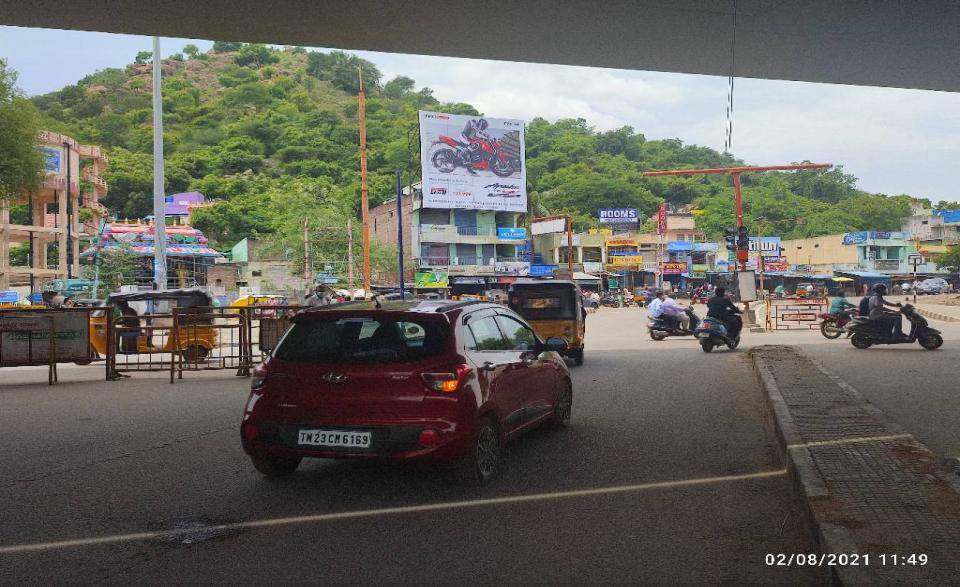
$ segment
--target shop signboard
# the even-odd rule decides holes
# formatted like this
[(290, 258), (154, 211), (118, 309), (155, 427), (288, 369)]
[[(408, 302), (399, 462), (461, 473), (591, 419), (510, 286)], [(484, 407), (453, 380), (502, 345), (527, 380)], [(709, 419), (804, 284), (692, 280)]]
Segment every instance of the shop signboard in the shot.
[(444, 288), (448, 287), (449, 283), (448, 273), (445, 271), (433, 271), (429, 272), (417, 272), (415, 275), (415, 283), (417, 288)]
[(865, 231), (859, 231), (857, 232), (845, 233), (842, 238), (842, 243), (845, 245), (853, 245), (865, 243), (868, 239), (869, 233)]
[(520, 276), (527, 276), (530, 272), (530, 263), (519, 261), (498, 261), (494, 263), (494, 272), (498, 274)]
[(536, 264), (531, 264), (529, 274), (531, 276), (551, 276), (558, 267), (558, 265)]
[[(420, 127), (423, 207), (427, 208), (470, 209), (527, 212), (526, 172), (524, 158), (524, 124), (522, 120), (459, 115), (419, 111)], [(460, 145), (469, 141), (481, 148), (476, 151), (481, 153), (494, 152), (490, 157), (482, 156), (479, 162), (474, 161), (469, 169), (465, 166), (466, 149)], [(485, 128), (477, 128), (482, 119), (488, 124)]]
[(599, 273), (603, 270), (601, 262), (588, 262), (584, 261), (583, 264), (583, 268), (584, 272), (591, 273)]
[(601, 208), (598, 212), (599, 222), (605, 224), (637, 223), (639, 219), (639, 211), (635, 208)]
[(619, 277), (615, 276), (610, 276), (607, 280), (607, 284), (609, 289), (619, 289), (620, 285)]
[(785, 257), (776, 257), (774, 258), (764, 258), (764, 271), (770, 272), (773, 271), (786, 271), (789, 269), (789, 265)]
[(497, 238), (503, 240), (522, 240), (526, 239), (526, 229), (522, 227), (513, 227), (509, 228), (497, 228)]
[(661, 235), (666, 234), (668, 222), (667, 217), (668, 217), (667, 204), (662, 202), (658, 207), (657, 212), (657, 224), (658, 228), (657, 233)]
[(566, 217), (560, 217), (558, 218), (549, 218), (540, 220), (536, 220), (531, 223), (531, 234), (536, 235), (558, 233), (566, 231)]
[(685, 273), (687, 270), (687, 262), (671, 261), (669, 262), (665, 262), (662, 264), (663, 270), (663, 274), (676, 274), (676, 275)]
[(613, 237), (606, 239), (606, 245), (609, 247), (637, 247), (639, 242), (635, 239), (627, 238), (619, 238)]
[(608, 264), (615, 266), (641, 265), (644, 263), (644, 259), (642, 255), (612, 255), (608, 257)]
[(448, 276), (459, 275), (483, 275), (492, 273), (490, 265), (449, 265), (447, 269)]
[(456, 277), (450, 277), (451, 282), (456, 285), (485, 285), (485, 278), (481, 277), (466, 277), (458, 276)]

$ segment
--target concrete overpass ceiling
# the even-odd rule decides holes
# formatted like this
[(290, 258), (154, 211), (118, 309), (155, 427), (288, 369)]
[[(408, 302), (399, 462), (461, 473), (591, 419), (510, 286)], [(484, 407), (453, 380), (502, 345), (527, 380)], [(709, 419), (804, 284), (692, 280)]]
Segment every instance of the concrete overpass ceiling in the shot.
[(745, 77), (955, 91), (960, 90), (960, 2), (953, 0), (593, 0), (490, 0), (476, 5), (446, 0), (101, 0), (0, 0), (0, 23), (10, 25), (341, 48), (346, 49), (720, 75), (731, 73), (731, 48), (736, 18), (736, 76)]

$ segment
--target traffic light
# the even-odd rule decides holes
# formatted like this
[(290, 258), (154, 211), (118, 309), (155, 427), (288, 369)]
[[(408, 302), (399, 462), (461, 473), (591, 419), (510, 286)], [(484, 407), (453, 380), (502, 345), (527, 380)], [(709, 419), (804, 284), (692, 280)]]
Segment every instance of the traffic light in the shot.
[(749, 250), (749, 238), (748, 229), (744, 226), (740, 226), (737, 231), (737, 249), (746, 251)]
[(737, 237), (737, 233), (736, 229), (730, 228), (725, 229), (725, 235), (726, 247), (729, 251), (733, 251), (737, 249), (736, 243)]

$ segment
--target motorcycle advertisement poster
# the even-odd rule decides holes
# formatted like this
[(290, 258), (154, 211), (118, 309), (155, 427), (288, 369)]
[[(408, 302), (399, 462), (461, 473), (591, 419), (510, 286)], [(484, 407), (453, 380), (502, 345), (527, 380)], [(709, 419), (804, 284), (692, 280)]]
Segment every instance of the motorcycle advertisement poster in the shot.
[(458, 115), (419, 111), (420, 122), (423, 206), (429, 208), (479, 209), (485, 210), (527, 212), (526, 172), (524, 157), (524, 122), (520, 120)]

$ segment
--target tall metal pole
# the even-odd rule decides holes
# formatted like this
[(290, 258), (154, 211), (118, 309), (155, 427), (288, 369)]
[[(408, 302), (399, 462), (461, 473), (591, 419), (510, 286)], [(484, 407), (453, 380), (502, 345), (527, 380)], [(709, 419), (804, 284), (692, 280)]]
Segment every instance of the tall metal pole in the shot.
[(154, 239), (154, 279), (155, 289), (162, 291), (167, 289), (165, 210), (162, 109), (160, 39), (155, 36), (153, 40), (153, 149), (154, 166), (153, 171), (154, 176), (153, 195), (155, 232)]
[(72, 218), (73, 214), (73, 209), (71, 197), (72, 170), (71, 159), (71, 149), (69, 141), (64, 141), (63, 145), (65, 149), (66, 159), (66, 171), (67, 187), (66, 192), (67, 202), (66, 206), (67, 218), (66, 229), (67, 235), (66, 244), (67, 248), (66, 252), (67, 276), (68, 279), (73, 277), (73, 222)]
[(303, 221), (303, 235), (304, 257), (304, 277), (307, 289), (310, 290), (312, 285), (313, 278), (312, 269), (312, 263), (310, 253), (309, 230), (309, 218), (305, 217)]
[[(740, 172), (735, 172), (731, 174), (734, 186), (735, 198), (735, 206), (738, 236), (740, 228), (744, 226), (743, 217), (743, 210), (741, 184)], [(748, 256), (748, 251), (744, 252), (739, 249), (737, 251), (737, 260), (741, 271), (746, 271)]]
[(398, 278), (400, 294), (400, 299), (404, 300), (404, 249), (403, 232), (402, 209), (402, 187), (401, 170), (397, 169), (396, 174), (397, 219), (398, 258)]
[(366, 132), (365, 109), (365, 96), (363, 88), (362, 68), (358, 68), (359, 83), (358, 102), (358, 116), (360, 140), (361, 189), (362, 237), (363, 261), (363, 274), (365, 295), (369, 296), (371, 285), (370, 247), (369, 220), (368, 180), (367, 171)]
[(573, 247), (573, 222), (571, 214), (566, 216), (567, 248), (567, 261), (569, 277), (570, 280), (574, 280)]
[(348, 217), (347, 222), (348, 241), (347, 242), (347, 261), (348, 285), (351, 292), (351, 298), (354, 287), (354, 268), (353, 245), (352, 218)]

